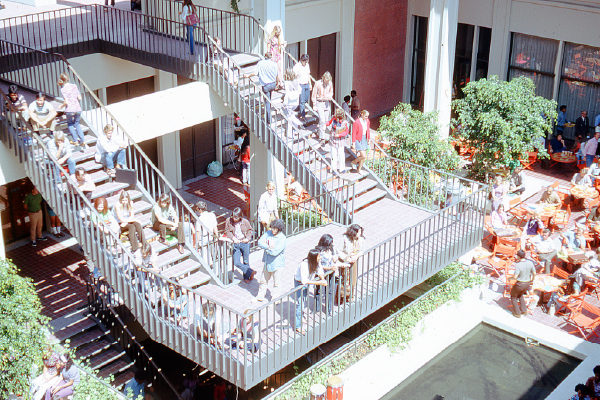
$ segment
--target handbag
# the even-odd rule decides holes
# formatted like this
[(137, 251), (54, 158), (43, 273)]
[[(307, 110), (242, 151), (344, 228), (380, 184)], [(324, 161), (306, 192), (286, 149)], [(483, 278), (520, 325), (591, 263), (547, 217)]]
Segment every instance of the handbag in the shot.
[(196, 15), (195, 11), (191, 14), (186, 16), (186, 24), (192, 26), (198, 24), (199, 22), (198, 16)]

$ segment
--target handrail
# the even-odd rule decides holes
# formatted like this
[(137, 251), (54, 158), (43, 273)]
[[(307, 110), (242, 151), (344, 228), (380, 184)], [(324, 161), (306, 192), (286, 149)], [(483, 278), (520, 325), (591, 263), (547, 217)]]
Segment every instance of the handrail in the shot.
[[(120, 342), (125, 339), (134, 344), (134, 350), (143, 354), (143, 360), (152, 367), (152, 368), (160, 377), (162, 381), (170, 388), (169, 398), (173, 397), (179, 400), (183, 400), (176, 388), (172, 384), (170, 380), (166, 377), (162, 370), (154, 361), (143, 345), (139, 343), (115, 310), (112, 303), (105, 307), (102, 304), (108, 304), (109, 300), (104, 295), (89, 278), (85, 278), (86, 285), (88, 286), (88, 308), (92, 309), (94, 302), (102, 307), (94, 313), (112, 332), (117, 328), (113, 322), (98, 315), (98, 311), (104, 311), (110, 313), (112, 317), (116, 320), (123, 333), (117, 336), (121, 336), (124, 338), (117, 337), (116, 339)], [(121, 345), (127, 353), (131, 343)], [(112, 287), (107, 289), (112, 291)], [(139, 362), (139, 358), (134, 360)], [(110, 297), (114, 299), (115, 296)], [(113, 332), (113, 336), (116, 336)]]
[[(147, 189), (159, 184), (163, 186), (150, 195), (154, 202), (161, 193), (170, 193), (175, 203), (174, 206), (181, 220), (187, 218), (192, 222), (194, 227), (200, 227), (202, 235), (210, 231), (157, 167), (152, 162), (114, 116), (102, 103), (63, 55), (36, 49), (8, 41), (0, 40), (21, 50), (57, 58), (65, 64), (64, 69), (70, 71), (84, 95), (82, 103), (84, 112), (99, 109), (105, 114), (104, 122), (109, 122), (115, 126), (115, 132), (120, 132), (128, 143), (128, 149), (130, 162), (135, 164), (139, 180), (144, 183), (143, 187)], [(61, 96), (56, 89), (57, 85), (51, 85), (45, 91), (55, 97)], [(24, 81), (14, 83), (26, 84), (29, 88), (40, 90), (40, 88), (33, 88), (35, 77), (26, 77), (24, 80), (33, 82), (22, 83)], [(216, 272), (206, 265), (205, 259), (196, 253), (198, 260), (207, 271)], [(219, 283), (224, 283), (225, 277), (221, 274), (216, 273), (219, 278), (214, 280)], [(222, 263), (223, 259), (216, 259), (213, 254), (213, 265), (217, 266)], [(154, 174), (156, 177), (147, 177), (144, 172)], [(54, 78), (50, 77), (45, 83), (52, 82)], [(193, 250), (195, 246), (189, 243), (189, 248)], [(152, 186), (147, 181), (152, 180)], [(0, 76), (6, 76), (6, 72)], [(96, 104), (87, 104), (91, 102)]]

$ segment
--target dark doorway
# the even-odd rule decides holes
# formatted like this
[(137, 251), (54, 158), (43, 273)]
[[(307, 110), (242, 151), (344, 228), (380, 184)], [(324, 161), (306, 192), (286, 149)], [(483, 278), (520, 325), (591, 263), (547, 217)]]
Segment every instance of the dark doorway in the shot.
[(215, 119), (207, 122), (184, 129), (180, 131), (181, 172), (183, 181), (197, 177), (206, 173), (207, 165), (216, 159), (216, 128)]
[(0, 196), (1, 218), (3, 230), (4, 243), (9, 243), (29, 236), (29, 223), (28, 214), (24, 207), (23, 202), (26, 195), (31, 192), (33, 185), (29, 178), (25, 178), (0, 186)]
[(332, 82), (336, 82), (336, 33), (308, 40), (307, 47), (307, 52), (310, 58), (311, 75), (316, 79), (320, 79), (325, 72), (329, 71), (332, 77)]

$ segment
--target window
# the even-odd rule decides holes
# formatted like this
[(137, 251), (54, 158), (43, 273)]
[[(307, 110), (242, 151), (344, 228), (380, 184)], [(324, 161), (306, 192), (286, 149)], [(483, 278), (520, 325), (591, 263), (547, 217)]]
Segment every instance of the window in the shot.
[(509, 80), (515, 77), (524, 76), (531, 78), (536, 86), (536, 94), (549, 99), (553, 99), (553, 90), (555, 74), (554, 73), (559, 42), (555, 40), (547, 39), (523, 34), (513, 33), (512, 36), (510, 56), (508, 76)]
[(476, 66), (475, 81), (483, 78), (487, 78), (488, 73), (489, 57), (491, 41), (491, 28), (481, 27), (479, 29), (478, 46)]
[(473, 45), (475, 27), (476, 26), (458, 23), (457, 30), (454, 67), (453, 82), (453, 98), (463, 98), (462, 90), (470, 80), (471, 72)]
[(428, 17), (414, 16), (413, 46), (411, 77), (411, 88), (410, 101), (413, 106), (421, 110), (423, 109), (423, 102), (425, 75), (426, 46), (427, 40)]
[[(594, 125), (595, 116), (600, 113), (600, 48), (596, 48), (587, 46), (570, 43), (565, 43), (562, 65), (561, 81), (559, 91), (559, 104), (567, 105), (567, 120), (574, 121), (579, 117), (582, 110), (588, 111), (588, 116), (591, 125)], [(565, 128), (565, 136), (569, 138), (574, 137), (574, 128)]]

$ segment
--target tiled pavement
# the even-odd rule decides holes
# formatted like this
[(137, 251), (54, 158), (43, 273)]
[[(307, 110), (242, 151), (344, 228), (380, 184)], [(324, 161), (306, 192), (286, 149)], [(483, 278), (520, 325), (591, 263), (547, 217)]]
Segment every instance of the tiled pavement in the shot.
[(27, 242), (21, 246), (7, 250), (6, 256), (14, 262), (20, 269), (20, 274), (32, 279), (42, 305), (42, 314), (53, 319), (61, 317), (73, 312), (87, 304), (87, 300), (85, 283), (81, 277), (89, 272), (83, 256), (79, 253), (70, 249), (60, 242), (56, 241), (46, 233), (47, 241), (38, 241), (37, 247), (33, 247)]
[[(533, 171), (526, 170), (525, 175), (545, 181), (549, 184), (559, 181), (559, 191), (568, 193), (570, 186), (570, 181), (573, 176), (578, 170), (570, 165), (556, 165), (549, 169), (542, 169), (539, 162), (533, 166)], [(525, 318), (528, 318), (543, 324), (566, 332), (581, 336), (578, 332), (576, 333), (574, 327), (567, 324), (565, 316), (550, 316), (540, 307), (536, 307), (532, 309), (532, 314), (528, 314)], [(503, 287), (499, 287), (500, 292), (491, 299), (490, 303), (498, 306), (504, 309), (508, 312), (512, 312), (512, 305), (509, 297), (503, 297), (502, 293)], [(576, 220), (583, 220), (583, 211), (579, 208), (572, 209), (572, 216), (569, 225), (570, 227), (574, 226)], [(585, 300), (596, 307), (600, 307), (600, 302), (595, 295), (588, 295)], [(597, 337), (591, 337), (590, 341), (600, 344), (600, 339)], [(596, 333), (600, 336), (600, 327), (596, 329)], [(548, 294), (544, 300), (548, 301)], [(554, 236), (559, 235), (556, 232)]]
[(246, 204), (242, 185), (237, 170), (232, 168), (224, 170), (222, 175), (218, 177), (203, 177), (187, 184), (186, 191), (200, 198), (211, 202), (230, 210), (236, 207), (240, 207), (244, 212), (246, 209)]

